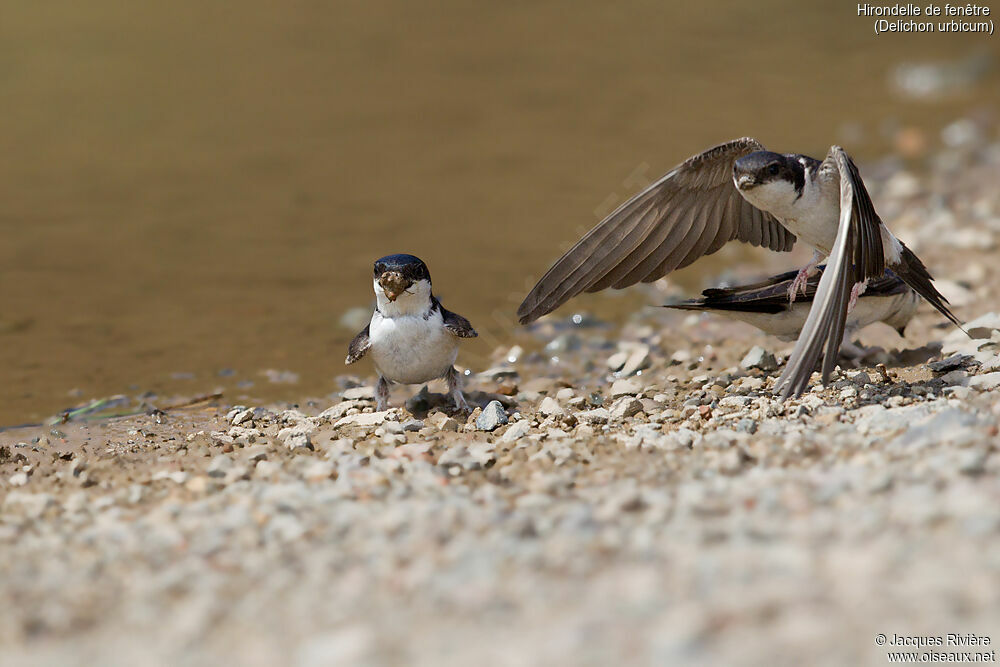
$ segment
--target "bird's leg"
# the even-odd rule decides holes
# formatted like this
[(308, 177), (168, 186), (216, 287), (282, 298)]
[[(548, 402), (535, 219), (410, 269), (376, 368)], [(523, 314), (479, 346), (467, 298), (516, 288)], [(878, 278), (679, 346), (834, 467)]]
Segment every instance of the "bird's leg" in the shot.
[(867, 280), (855, 284), (852, 288), (847, 308), (848, 313), (852, 312), (856, 306), (859, 298), (864, 292), (867, 286)]
[(814, 250), (813, 256), (809, 263), (799, 271), (788, 290), (789, 302), (793, 304), (798, 292), (805, 294), (809, 278), (815, 274), (818, 265), (823, 256), (820, 251)]
[(381, 412), (387, 409), (390, 391), (389, 382), (384, 377), (380, 375), (376, 387), (376, 409)]
[(469, 411), (469, 407), (465, 399), (461, 389), (462, 383), (462, 378), (458, 371), (452, 365), (447, 372), (445, 378), (447, 383), (449, 396), (451, 397), (455, 404), (456, 409), (463, 411)]

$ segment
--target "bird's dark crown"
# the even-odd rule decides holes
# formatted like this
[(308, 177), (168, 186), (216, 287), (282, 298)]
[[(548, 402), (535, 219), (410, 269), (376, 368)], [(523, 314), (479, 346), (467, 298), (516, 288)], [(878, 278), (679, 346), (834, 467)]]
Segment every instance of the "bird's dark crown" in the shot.
[(417, 257), (407, 254), (392, 254), (376, 260), (374, 264), (374, 276), (376, 280), (386, 272), (395, 272), (412, 282), (423, 280), (431, 281), (429, 271), (425, 263)]
[(793, 183), (795, 188), (800, 194), (805, 182), (805, 168), (797, 155), (776, 153), (767, 151), (756, 151), (738, 159), (734, 163), (733, 169), (736, 180), (750, 187), (760, 185), (779, 180), (785, 180)]

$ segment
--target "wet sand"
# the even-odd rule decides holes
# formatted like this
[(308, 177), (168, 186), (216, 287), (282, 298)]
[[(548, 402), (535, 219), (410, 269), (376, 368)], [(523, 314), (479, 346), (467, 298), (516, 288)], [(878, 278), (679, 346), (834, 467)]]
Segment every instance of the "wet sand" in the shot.
[[(1000, 103), (997, 68), (945, 95), (920, 100), (898, 94), (888, 82), (897, 64), (963, 61), (980, 46), (997, 61), (997, 41), (963, 35), (875, 37), (852, 5), (799, 7), (783, 2), (721, 2), (711, 13), (691, 4), (575, 2), (571, 13), (558, 3), (516, 8), (447, 2), (433, 10), (404, 3), (240, 3), (239, 10), (186, 2), (133, 7), (101, 0), (87, 3), (20, 3), (5, 10), (0, 30), (1, 80), (7, 110), (0, 128), (0, 369), (0, 425), (37, 421), (85, 398), (153, 391), (162, 397), (223, 388), (232, 400), (283, 401), (335, 392), (342, 347), (355, 332), (339, 323), (345, 310), (368, 305), (370, 263), (388, 252), (410, 251), (427, 260), (442, 298), (488, 333), (468, 351), (483, 360), (511, 335), (510, 317), (529, 282), (612, 205), (692, 153), (724, 140), (749, 134), (778, 149), (822, 154), (837, 140), (862, 159), (873, 159), (903, 137), (924, 136), (931, 150), (939, 128), (979, 105)], [(631, 295), (580, 302), (580, 306), (612, 321), (642, 302)], [(700, 289), (727, 263), (709, 259), (687, 276), (687, 287)], [(273, 383), (260, 374), (269, 368), (299, 374), (297, 385)]]

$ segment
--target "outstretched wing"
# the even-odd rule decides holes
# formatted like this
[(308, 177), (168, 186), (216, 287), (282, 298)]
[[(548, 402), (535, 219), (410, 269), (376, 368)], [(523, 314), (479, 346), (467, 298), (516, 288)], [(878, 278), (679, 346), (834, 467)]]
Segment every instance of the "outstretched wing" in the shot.
[(369, 333), (369, 326), (367, 325), (359, 334), (358, 333), (349, 345), (349, 349), (348, 354), (345, 360), (345, 364), (349, 365), (354, 363), (361, 359), (367, 352), (371, 345)]
[(435, 297), (435, 304), (440, 311), (442, 315), (444, 326), (451, 334), (461, 338), (473, 338), (478, 336), (478, 334), (467, 319), (442, 307)]
[(823, 353), (822, 382), (826, 384), (835, 364), (845, 328), (848, 302), (853, 285), (870, 278), (880, 278), (886, 269), (881, 234), (881, 220), (875, 212), (869, 195), (852, 160), (840, 146), (832, 146), (820, 170), (836, 168), (840, 177), (840, 216), (837, 236), (815, 295), (812, 307), (784, 371), (776, 386), (782, 399), (801, 395), (808, 385), (809, 379), (819, 357)]
[(594, 292), (610, 287), (623, 288), (641, 281), (651, 282), (704, 256), (715, 252), (733, 239), (779, 251), (790, 250), (796, 238), (771, 215), (754, 207), (740, 195), (733, 182), (732, 173), (735, 160), (764, 147), (753, 138), (742, 138), (717, 146), (690, 158), (622, 205), (594, 228), (556, 262), (528, 294), (518, 309), (519, 322), (526, 324), (557, 308), (571, 298), (585, 291)]

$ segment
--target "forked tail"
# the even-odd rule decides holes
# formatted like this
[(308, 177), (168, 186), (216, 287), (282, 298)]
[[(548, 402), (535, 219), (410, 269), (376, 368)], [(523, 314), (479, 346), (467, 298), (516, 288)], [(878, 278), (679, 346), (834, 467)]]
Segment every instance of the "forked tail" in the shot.
[(949, 308), (947, 299), (932, 285), (932, 278), (925, 266), (917, 256), (905, 246), (901, 244), (902, 248), (900, 264), (892, 266), (892, 270), (909, 286), (932, 305), (943, 315), (960, 329), (968, 335), (961, 322), (952, 312)]

